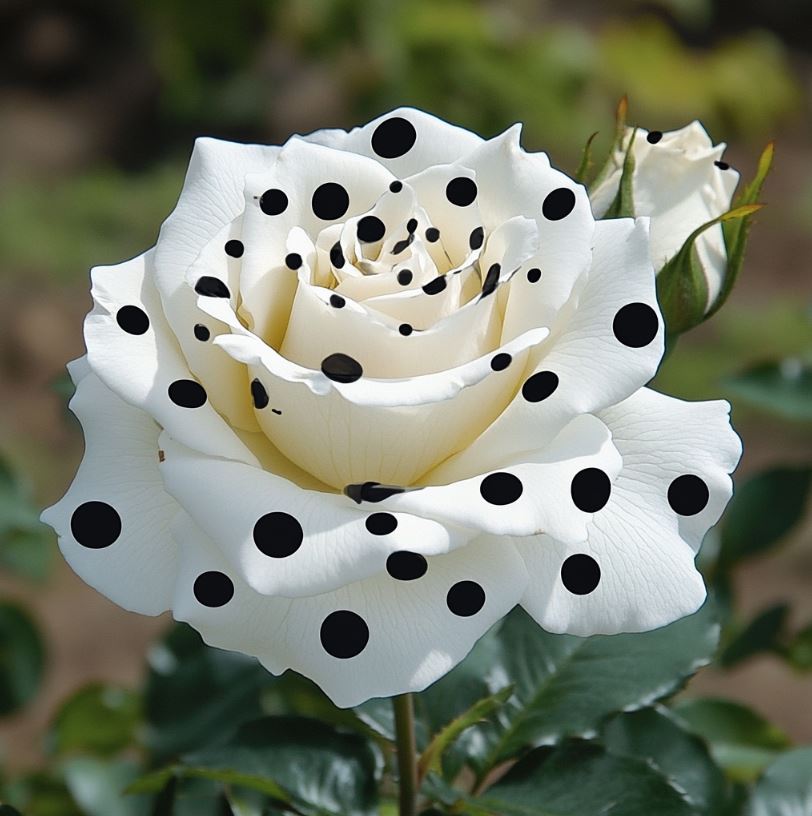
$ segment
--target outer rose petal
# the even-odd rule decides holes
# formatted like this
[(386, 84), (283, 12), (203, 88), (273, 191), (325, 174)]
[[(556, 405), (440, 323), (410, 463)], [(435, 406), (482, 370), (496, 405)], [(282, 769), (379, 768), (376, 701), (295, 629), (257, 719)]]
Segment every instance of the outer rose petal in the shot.
[[(653, 144), (647, 140), (648, 130), (637, 129), (633, 150), (635, 165), (633, 180), (633, 198), (636, 216), (651, 216), (651, 258), (657, 272), (679, 250), (687, 237), (698, 227), (728, 210), (739, 179), (739, 173), (726, 165), (719, 166), (725, 147), (724, 143), (715, 146), (700, 123), (696, 121), (679, 130), (663, 133), (661, 139)], [(708, 306), (714, 302), (720, 290), (727, 266), (726, 253), (721, 225), (717, 225), (705, 231), (695, 243), (708, 285)], [(591, 197), (595, 214), (602, 215), (615, 197), (619, 184), (624, 156), (623, 151), (617, 151), (612, 158), (614, 168), (593, 191)], [(623, 142), (627, 145), (633, 131), (628, 127)]]
[[(174, 616), (193, 625), (210, 645), (256, 655), (271, 672), (278, 674), (290, 667), (315, 681), (339, 707), (354, 706), (370, 698), (422, 690), (460, 662), (483, 633), (515, 605), (528, 580), (521, 560), (509, 542), (477, 541), (449, 554), (427, 558), (426, 573), (411, 580), (397, 579), (386, 573), (319, 596), (289, 600), (258, 595), (229, 570), (228, 563), (202, 531), (183, 513), (172, 530), (183, 548), (183, 560), (174, 603)], [(209, 602), (226, 600), (230, 583), (233, 595), (218, 607), (206, 606), (196, 598), (194, 589), (200, 576), (215, 590)]]
[[(83, 425), (86, 446), (84, 457), (71, 487), (60, 501), (43, 512), (42, 520), (57, 531), (61, 551), (70, 565), (86, 582), (124, 608), (141, 614), (156, 615), (170, 608), (178, 570), (177, 547), (169, 529), (170, 522), (180, 508), (164, 489), (158, 470), (158, 437), (161, 430), (148, 415), (122, 401), (94, 374), (84, 370), (69, 406)], [(85, 368), (80, 361), (72, 366), (73, 370)]]

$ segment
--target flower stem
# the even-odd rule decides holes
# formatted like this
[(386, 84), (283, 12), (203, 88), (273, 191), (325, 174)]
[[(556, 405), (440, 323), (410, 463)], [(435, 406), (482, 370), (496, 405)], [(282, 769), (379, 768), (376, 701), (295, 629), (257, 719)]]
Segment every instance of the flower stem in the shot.
[(411, 692), (392, 698), (395, 721), (396, 742), (399, 777), (399, 816), (416, 816), (417, 786), (417, 764), (413, 698)]

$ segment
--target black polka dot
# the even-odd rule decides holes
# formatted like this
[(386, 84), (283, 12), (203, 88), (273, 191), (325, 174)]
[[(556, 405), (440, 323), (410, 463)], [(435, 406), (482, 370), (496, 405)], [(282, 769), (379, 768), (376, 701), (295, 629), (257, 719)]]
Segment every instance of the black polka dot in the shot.
[(714, 161), (714, 165), (718, 168), (722, 170), (726, 170), (730, 169), (730, 165), (727, 162), (719, 160), (715, 160), (717, 161)]
[(411, 270), (407, 269), (403, 269), (398, 272), (397, 276), (397, 280), (400, 285), (405, 286), (409, 285), (413, 278), (413, 274)]
[(403, 550), (397, 551), (389, 555), (386, 562), (386, 569), (390, 576), (401, 581), (409, 581), (419, 579), (427, 572), (428, 564), (424, 556), (413, 552)]
[(446, 600), (449, 610), (454, 614), (461, 617), (469, 617), (477, 613), (483, 608), (486, 599), (485, 592), (481, 585), (473, 581), (464, 580), (454, 584), (448, 592)]
[(340, 269), (345, 265), (345, 260), (340, 243), (336, 242), (331, 249), (329, 255), (331, 263), (335, 268)]
[(575, 475), (571, 484), (571, 496), (576, 507), (584, 512), (593, 513), (602, 509), (608, 501), (611, 493), (611, 483), (607, 474), (598, 468), (586, 468)]
[(328, 182), (320, 185), (314, 192), (311, 201), (312, 210), (317, 217), (323, 220), (335, 220), (344, 216), (349, 207), (349, 196), (346, 189), (341, 185), (335, 182)]
[(446, 197), (449, 202), (457, 206), (463, 207), (471, 205), (475, 201), (477, 194), (477, 186), (473, 179), (466, 177), (457, 177), (448, 182), (446, 189)]
[(678, 477), (672, 481), (668, 489), (668, 502), (675, 513), (685, 516), (693, 516), (705, 509), (709, 500), (709, 489), (704, 480), (694, 474), (687, 474)]
[(482, 226), (478, 226), (472, 231), (469, 237), (469, 246), (471, 250), (479, 249), (483, 245), (484, 239), (484, 230)]
[(568, 591), (577, 595), (585, 595), (594, 591), (600, 582), (601, 572), (599, 565), (591, 556), (584, 554), (576, 554), (567, 558), (561, 566), (561, 576), (562, 582)]
[(206, 325), (200, 324), (196, 324), (193, 329), (194, 335), (196, 339), (202, 342), (208, 341), (211, 335), (210, 331)]
[(440, 232), (438, 228), (434, 227), (428, 227), (425, 232), (426, 239), (431, 243), (437, 242), (440, 236)]
[(390, 513), (384, 512), (377, 512), (368, 516), (365, 522), (366, 529), (374, 535), (386, 535), (391, 533), (397, 528), (398, 524), (397, 518)]
[(224, 247), (225, 253), (229, 256), (235, 258), (240, 258), (244, 253), (244, 244), (239, 240), (234, 239), (227, 241)]
[(325, 358), (321, 364), (321, 371), (331, 380), (342, 383), (351, 383), (356, 381), (362, 377), (363, 373), (363, 369), (360, 363), (348, 355), (341, 353), (334, 353)]
[(72, 536), (80, 545), (92, 549), (101, 549), (111, 545), (119, 538), (122, 528), (121, 519), (117, 511), (109, 504), (99, 501), (88, 501), (78, 506), (72, 514), (70, 524)]
[(495, 263), (490, 266), (482, 285), (481, 297), (485, 297), (493, 293), (497, 287), (501, 270), (500, 264)]
[(646, 346), (654, 340), (657, 334), (659, 326), (659, 320), (656, 312), (652, 307), (644, 303), (637, 302), (628, 304), (620, 309), (616, 314), (613, 321), (613, 332), (618, 341), (627, 347), (638, 348)]
[(413, 332), (413, 328), (409, 323), (404, 323), (399, 326), (398, 330), (400, 334), (404, 336), (410, 336)]
[(416, 218), (412, 218), (408, 220), (406, 227), (407, 232), (411, 234), (415, 232), (418, 226), (418, 222)]
[(275, 558), (285, 558), (296, 552), (302, 544), (304, 535), (302, 527), (298, 520), (288, 513), (280, 511), (274, 511), (266, 514), (259, 518), (253, 528), (253, 539), (256, 546), (261, 552), (267, 556)]
[(369, 629), (365, 621), (357, 614), (348, 610), (339, 610), (328, 615), (321, 625), (320, 634), (320, 642), (327, 653), (336, 658), (343, 659), (353, 658), (361, 653), (367, 645), (369, 640)]
[(398, 255), (411, 245), (414, 239), (414, 234), (409, 234), (407, 238), (397, 242), (392, 249), (392, 254)]
[(142, 335), (148, 330), (150, 323), (148, 316), (141, 308), (133, 305), (126, 305), (118, 309), (116, 316), (117, 322), (121, 329), (130, 334), (135, 335)]
[(368, 243), (373, 243), (382, 239), (385, 233), (385, 225), (381, 219), (373, 215), (367, 215), (360, 219), (357, 226), (357, 234), (360, 241)]
[(372, 481), (368, 481), (363, 483), (347, 484), (343, 489), (343, 493), (359, 504), (365, 501), (376, 503), (383, 501), (391, 496), (401, 494), (406, 492), (406, 488), (400, 486), (390, 485), (385, 485)]
[(264, 409), (269, 403), (269, 396), (266, 389), (259, 379), (254, 378), (250, 385), (250, 389), (253, 403), (255, 408), (260, 409)]
[(500, 371), (505, 369), (510, 365), (512, 358), (510, 354), (505, 352), (500, 352), (491, 359), (490, 365), (493, 371)]
[(289, 253), (285, 258), (285, 263), (288, 268), (292, 270), (296, 270), (300, 268), (303, 264), (303, 260), (300, 254), (296, 253)]
[(222, 572), (216, 571), (208, 571), (199, 575), (194, 583), (193, 590), (196, 599), (201, 605), (212, 608), (222, 607), (232, 599), (234, 594), (234, 585), (230, 578)]
[(531, 283), (535, 283), (539, 281), (541, 277), (541, 270), (538, 268), (532, 268), (527, 271), (527, 280)]
[(430, 295), (434, 295), (443, 291), (448, 284), (444, 275), (440, 275), (422, 287), (423, 292)]
[(542, 401), (552, 395), (557, 388), (559, 383), (559, 378), (553, 371), (542, 371), (534, 374), (526, 380), (522, 387), (522, 395), (525, 400), (533, 403)]
[(288, 197), (281, 189), (269, 189), (262, 194), (259, 200), (259, 204), (262, 211), (267, 215), (278, 215), (285, 211), (288, 205)]
[(417, 136), (415, 128), (409, 121), (402, 117), (393, 117), (380, 123), (375, 129), (371, 138), (371, 145), (374, 152), (380, 157), (390, 159), (397, 158), (407, 153), (414, 146)]
[(402, 182), (400, 180), (396, 180), (391, 182), (389, 186), (389, 190), (394, 193), (398, 193), (402, 190), (403, 186)]
[(337, 294), (331, 294), (329, 300), (330, 305), (336, 308), (343, 308), (346, 302), (344, 298)]
[(574, 208), (576, 203), (576, 197), (574, 192), (568, 188), (557, 188), (549, 193), (545, 198), (542, 207), (542, 215), (549, 220), (554, 221), (561, 220), (570, 214)]
[(210, 276), (201, 276), (195, 285), (195, 290), (198, 294), (211, 297), (230, 298), (230, 292), (226, 284), (218, 278)]
[(496, 472), (485, 477), (480, 484), (480, 493), (485, 501), (494, 505), (505, 505), (513, 503), (519, 499), (523, 491), (523, 485), (519, 478), (513, 474), (505, 472)]
[(175, 381), (168, 386), (168, 394), (171, 401), (180, 407), (189, 408), (198, 408), (204, 405), (207, 399), (207, 395), (203, 386), (198, 382), (191, 380), (184, 379)]
[(657, 144), (662, 138), (664, 134), (660, 131), (655, 130), (649, 132), (646, 137), (648, 142), (651, 144)]

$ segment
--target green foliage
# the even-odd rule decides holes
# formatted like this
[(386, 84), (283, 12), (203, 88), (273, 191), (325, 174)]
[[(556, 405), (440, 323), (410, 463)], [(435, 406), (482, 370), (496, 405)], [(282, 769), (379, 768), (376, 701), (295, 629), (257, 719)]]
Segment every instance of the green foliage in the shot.
[(744, 401), (775, 415), (799, 421), (812, 421), (812, 365), (796, 358), (791, 358), (778, 362), (766, 362), (755, 365), (736, 375), (726, 378), (725, 384), (730, 392)]
[(45, 648), (37, 627), (30, 615), (19, 605), (8, 602), (0, 602), (0, 715), (11, 713), (23, 706), (36, 694), (42, 681), (45, 657)]
[(807, 747), (791, 751), (780, 757), (767, 769), (757, 785), (747, 816), (788, 816), (809, 813), (812, 807), (812, 748)]

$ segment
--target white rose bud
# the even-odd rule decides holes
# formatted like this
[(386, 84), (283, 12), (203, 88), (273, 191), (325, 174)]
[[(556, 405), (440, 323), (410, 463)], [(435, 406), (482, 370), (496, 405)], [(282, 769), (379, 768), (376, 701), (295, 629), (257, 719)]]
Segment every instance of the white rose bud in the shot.
[(123, 264), (92, 270), (94, 307), (85, 322), (86, 356), (68, 366), (77, 388), (70, 405), (85, 427), (86, 453), (70, 490), (42, 517), (57, 530), (63, 555), (86, 581), (125, 608), (152, 616), (169, 609), (213, 645), (254, 655), (274, 674), (291, 668), (316, 681), (339, 706), (422, 689), (455, 666), (489, 627), (519, 603), (548, 631), (584, 634), (649, 630), (696, 611), (706, 597), (694, 554), (727, 503), (740, 448), (724, 402), (684, 403), (645, 388), (663, 356), (663, 323), (657, 306), (647, 218), (595, 222), (585, 189), (551, 166), (546, 155), (522, 150), (517, 126), (488, 141), (415, 109), (403, 108), (352, 131), (321, 131), (274, 148), (198, 139), (181, 197), (152, 250)]
[[(657, 273), (678, 252), (689, 235), (699, 227), (728, 211), (739, 179), (739, 174), (723, 160), (724, 142), (714, 146), (710, 137), (698, 120), (678, 130), (666, 132), (637, 129), (632, 147), (634, 162), (632, 193), (635, 216), (650, 217), (651, 260)], [(727, 267), (727, 257), (721, 224), (716, 224), (703, 232), (696, 241), (696, 251), (707, 285), (708, 297), (705, 312), (713, 305), (720, 291)], [(627, 126), (621, 145), (615, 149), (590, 196), (595, 216), (602, 217), (614, 200), (619, 187), (625, 155), (634, 130)]]

